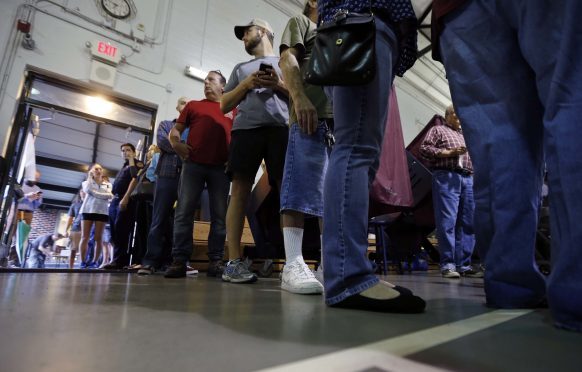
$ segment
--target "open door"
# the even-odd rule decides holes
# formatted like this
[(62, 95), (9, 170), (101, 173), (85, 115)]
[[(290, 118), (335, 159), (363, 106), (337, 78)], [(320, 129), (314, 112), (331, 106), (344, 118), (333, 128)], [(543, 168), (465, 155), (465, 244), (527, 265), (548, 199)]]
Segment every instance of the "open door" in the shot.
[[(7, 149), (6, 169), (1, 180), (0, 189), (2, 197), (0, 207), (0, 230), (2, 233), (2, 237), (0, 241), (0, 253), (8, 253), (3, 251), (8, 248), (9, 242), (6, 240), (11, 236), (10, 231), (13, 227), (9, 225), (8, 217), (14, 197), (14, 193), (15, 185), (19, 184), (18, 175), (19, 168), (25, 147), (27, 138), (31, 128), (32, 108), (29, 104), (22, 102), (19, 105), (13, 126), (11, 131)], [(7, 254), (0, 254), (0, 257), (5, 257)]]

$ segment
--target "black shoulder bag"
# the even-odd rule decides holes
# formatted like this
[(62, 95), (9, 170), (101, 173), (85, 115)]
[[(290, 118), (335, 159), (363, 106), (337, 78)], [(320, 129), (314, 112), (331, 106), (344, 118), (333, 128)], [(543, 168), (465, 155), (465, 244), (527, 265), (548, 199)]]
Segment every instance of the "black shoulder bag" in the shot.
[(306, 82), (315, 85), (341, 86), (360, 85), (368, 83), (375, 77), (376, 69), (375, 40), (376, 28), (373, 15), (370, 7), (370, 13), (352, 13), (343, 10), (336, 13), (333, 20), (318, 27), (311, 56), (303, 78)]
[(135, 188), (132, 192), (130, 196), (131, 200), (142, 201), (153, 201), (154, 194), (155, 184), (149, 181), (146, 176), (146, 172), (151, 162), (148, 162), (140, 172), (137, 177), (137, 184)]

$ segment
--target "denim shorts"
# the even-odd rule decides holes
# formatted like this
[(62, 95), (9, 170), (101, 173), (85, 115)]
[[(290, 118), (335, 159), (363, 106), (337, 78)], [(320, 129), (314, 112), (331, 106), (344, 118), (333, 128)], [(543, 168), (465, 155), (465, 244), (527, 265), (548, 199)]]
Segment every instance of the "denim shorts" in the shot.
[(330, 147), (326, 146), (325, 137), (328, 127), (325, 121), (320, 121), (316, 133), (308, 135), (302, 131), (297, 123), (292, 124), (289, 131), (289, 138), (286, 155), (280, 201), (281, 211), (290, 210), (301, 212), (307, 215), (323, 217), (323, 187), (329, 159)]

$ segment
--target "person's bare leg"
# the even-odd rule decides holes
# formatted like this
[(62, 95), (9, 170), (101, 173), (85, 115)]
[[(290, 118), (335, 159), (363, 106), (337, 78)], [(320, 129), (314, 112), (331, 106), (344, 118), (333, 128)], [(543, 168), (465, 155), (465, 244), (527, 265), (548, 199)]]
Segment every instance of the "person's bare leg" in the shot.
[(103, 255), (103, 261), (99, 268), (102, 268), (107, 264), (110, 263), (111, 253), (111, 244), (108, 242), (104, 242), (103, 245), (102, 253)]
[(69, 269), (73, 269), (74, 267), (76, 252), (76, 250), (72, 250), (70, 251), (69, 260)]
[(94, 235), (95, 247), (93, 259), (93, 262), (96, 263), (98, 262), (100, 256), (101, 256), (103, 244), (102, 239), (103, 231), (105, 226), (105, 222), (97, 221), (95, 223), (95, 230)]
[(81, 238), (79, 246), (80, 254), (80, 258), (82, 263), (85, 263), (90, 235), (92, 224), (93, 226), (93, 221), (87, 220), (83, 220), (82, 223), (82, 231)]
[(79, 248), (79, 245), (81, 237), (81, 232), (72, 232), (69, 237), (71, 240), (71, 249), (69, 257), (69, 268), (73, 270), (77, 252)]
[(244, 223), (245, 212), (249, 195), (253, 184), (247, 179), (238, 175), (233, 176), (231, 195), (226, 217), (226, 223), (228, 246), (228, 257), (230, 261), (240, 258), (242, 253), (240, 241), (241, 241)]

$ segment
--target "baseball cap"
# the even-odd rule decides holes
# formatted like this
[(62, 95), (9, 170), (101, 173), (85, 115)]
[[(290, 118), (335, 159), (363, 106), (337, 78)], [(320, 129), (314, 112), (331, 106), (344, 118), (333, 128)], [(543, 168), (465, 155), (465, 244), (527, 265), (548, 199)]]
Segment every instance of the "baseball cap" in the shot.
[(242, 40), (242, 39), (244, 35), (244, 31), (248, 28), (252, 26), (256, 26), (261, 27), (267, 30), (272, 34), (274, 34), (273, 30), (269, 23), (267, 21), (260, 19), (256, 18), (251, 20), (248, 24), (244, 25), (238, 25), (234, 27), (235, 36), (239, 39)]

